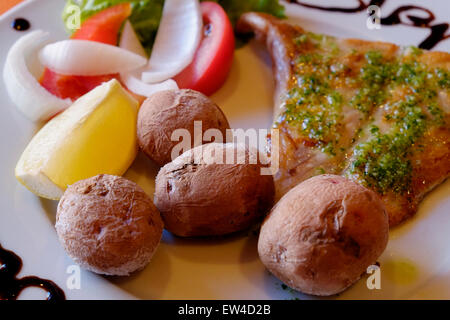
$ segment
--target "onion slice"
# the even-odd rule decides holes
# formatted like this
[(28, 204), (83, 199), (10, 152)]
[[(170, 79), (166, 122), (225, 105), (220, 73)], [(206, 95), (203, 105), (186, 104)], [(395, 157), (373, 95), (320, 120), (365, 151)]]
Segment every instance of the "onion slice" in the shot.
[[(160, 83), (151, 84), (145, 83), (139, 79), (142, 72), (142, 68), (128, 72), (122, 73), (120, 75), (122, 83), (131, 91), (136, 94), (147, 97), (159, 91), (177, 89), (179, 88), (174, 80), (170, 79)], [(120, 47), (129, 51), (145, 57), (146, 53), (133, 28), (130, 22), (127, 20), (124, 26), (119, 43)]]
[(47, 119), (70, 106), (72, 102), (70, 99), (61, 99), (53, 95), (44, 88), (40, 84), (30, 71), (28, 64), (31, 59), (36, 56), (39, 49), (48, 42), (49, 34), (40, 30), (36, 30), (25, 35), (17, 40), (13, 46), (9, 50), (3, 72), (3, 76), (6, 88), (10, 98), (22, 113), (28, 118), (33, 121), (42, 121)]
[(53, 71), (62, 74), (84, 76), (92, 76), (117, 73), (133, 70), (141, 67), (148, 63), (146, 59), (139, 55), (115, 46), (97, 42), (85, 40), (65, 40), (59, 42), (53, 43), (46, 46), (40, 51), (39, 56), (41, 63)]
[(165, 0), (161, 22), (157, 34), (150, 59), (146, 70), (142, 75), (142, 81), (149, 83), (161, 82), (173, 77), (179, 73), (191, 63), (202, 37), (202, 29), (203, 25), (199, 2), (198, 0)]
[(178, 85), (174, 80), (170, 79), (166, 80), (162, 82), (158, 83), (149, 84), (142, 81), (135, 75), (128, 74), (124, 75), (121, 74), (121, 80), (128, 89), (134, 93), (145, 97), (149, 97), (155, 93), (159, 91), (170, 90), (174, 90), (178, 89)]
[(140, 41), (129, 20), (126, 20), (122, 31), (121, 36), (119, 43), (119, 47), (141, 56), (145, 58), (145, 59), (149, 59), (148, 58), (147, 54)]

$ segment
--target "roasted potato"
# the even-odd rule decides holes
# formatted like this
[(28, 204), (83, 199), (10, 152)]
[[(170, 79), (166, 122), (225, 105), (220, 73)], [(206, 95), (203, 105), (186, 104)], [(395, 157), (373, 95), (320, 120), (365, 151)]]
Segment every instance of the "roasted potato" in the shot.
[[(245, 229), (262, 218), (272, 206), (274, 194), (274, 185), (272, 176), (262, 175), (260, 170), (263, 166), (260, 162), (252, 164), (248, 161), (240, 164), (228, 164), (224, 155), (228, 152), (237, 155), (240, 151), (248, 159), (256, 153), (241, 145), (211, 143), (191, 149), (163, 167), (159, 172), (156, 179), (155, 198), (155, 204), (162, 214), (166, 229), (178, 236), (200, 236), (223, 235)], [(201, 156), (198, 163), (195, 158), (200, 154)]]
[(161, 239), (163, 228), (163, 223), (159, 213), (152, 201), (138, 185), (122, 177), (107, 175), (98, 175), (91, 178), (77, 182), (67, 188), (58, 205), (55, 228), (60, 241), (69, 256), (82, 267), (96, 273), (108, 275), (127, 275), (142, 268), (149, 262)]
[(172, 139), (172, 135), (176, 129), (187, 129), (191, 137), (189, 143), (190, 147), (194, 147), (194, 121), (201, 121), (202, 130), (201, 131), (200, 143), (203, 143), (203, 133), (209, 129), (216, 129), (220, 131), (222, 137), (222, 141), (205, 141), (208, 142), (224, 142), (226, 137), (226, 130), (230, 128), (228, 121), (220, 108), (206, 96), (199, 92), (188, 89), (182, 89), (178, 90), (170, 90), (157, 92), (147, 99), (142, 105), (138, 114), (137, 133), (139, 145), (142, 151), (151, 159), (162, 166), (172, 160), (172, 149), (179, 143), (176, 139)]
[(323, 296), (337, 294), (352, 285), (365, 273), (368, 266), (374, 263), (386, 247), (388, 240), (388, 217), (383, 203), (376, 193), (341, 176), (329, 175), (320, 175), (307, 180), (290, 190), (277, 204), (262, 224), (258, 244), (258, 251), (261, 260), (268, 270), (290, 287), (308, 294)]

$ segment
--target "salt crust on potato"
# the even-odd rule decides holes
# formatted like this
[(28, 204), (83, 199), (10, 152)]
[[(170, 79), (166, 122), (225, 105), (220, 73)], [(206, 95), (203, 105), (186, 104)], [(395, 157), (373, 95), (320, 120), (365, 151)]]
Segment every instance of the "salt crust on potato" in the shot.
[(202, 129), (201, 135), (209, 129), (218, 129), (221, 133), (224, 141), (226, 138), (226, 130), (230, 128), (228, 121), (220, 108), (206, 96), (199, 92), (188, 89), (182, 89), (178, 90), (170, 90), (157, 92), (148, 98), (142, 105), (138, 114), (137, 131), (139, 145), (142, 151), (151, 159), (162, 166), (172, 160), (171, 155), (172, 148), (180, 142), (172, 141), (171, 137), (173, 132), (178, 129), (187, 129), (192, 139), (189, 145), (194, 146), (194, 121), (201, 121)]
[(121, 177), (108, 175), (99, 175), (80, 181), (68, 187), (58, 205), (55, 227), (60, 241), (69, 256), (82, 267), (96, 273), (108, 275), (127, 275), (144, 267), (150, 260), (161, 239), (163, 228), (163, 223), (159, 213), (152, 201), (138, 185), (133, 182)]
[[(273, 203), (274, 187), (272, 176), (261, 175), (261, 168), (265, 167), (260, 161), (250, 164), (250, 159), (257, 160), (257, 151), (238, 144), (225, 144), (211, 143), (191, 149), (164, 166), (159, 172), (156, 179), (155, 196), (155, 204), (160, 211), (164, 221), (166, 229), (178, 236), (207, 236), (228, 234), (245, 229), (261, 219), (270, 209)], [(240, 155), (244, 155), (242, 163), (226, 164), (226, 156), (227, 152), (235, 155), (235, 160)]]
[(365, 273), (368, 266), (374, 263), (386, 247), (388, 240), (388, 218), (383, 203), (376, 193), (358, 184), (340, 176), (330, 175), (321, 175), (309, 179), (290, 190), (275, 206), (262, 224), (258, 244), (259, 257), (269, 271), (290, 287), (305, 293), (320, 296), (337, 294), (352, 285)]

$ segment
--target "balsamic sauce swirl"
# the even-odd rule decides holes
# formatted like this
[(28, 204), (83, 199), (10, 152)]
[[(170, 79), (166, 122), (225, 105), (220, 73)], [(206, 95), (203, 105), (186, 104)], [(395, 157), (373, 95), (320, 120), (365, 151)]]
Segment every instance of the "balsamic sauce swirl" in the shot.
[[(450, 38), (450, 33), (447, 33), (449, 27), (449, 23), (445, 23), (433, 24), (435, 17), (432, 11), (426, 8), (414, 5), (405, 5), (399, 7), (387, 16), (380, 19), (381, 25), (403, 25), (421, 28), (426, 28), (430, 30), (428, 37), (421, 42), (417, 47), (424, 49), (431, 49), (436, 46), (439, 42)], [(366, 10), (369, 6), (374, 5), (381, 7), (387, 0), (372, 0), (367, 2), (367, 3), (362, 0), (357, 0), (357, 5), (354, 7), (345, 8), (339, 7), (325, 7), (311, 4), (296, 0), (288, 0), (288, 2), (309, 8), (325, 11), (347, 13), (357, 13)], [(414, 10), (420, 11), (425, 14), (425, 18), (407, 13)]]
[(47, 291), (47, 300), (65, 300), (65, 295), (62, 289), (58, 287), (55, 283), (49, 280), (43, 279), (33, 276), (29, 276), (21, 278), (16, 278), (22, 267), (22, 262), (21, 258), (11, 251), (6, 250), (0, 244), (0, 300), (16, 300), (21, 292), (26, 288), (31, 287), (37, 287)]

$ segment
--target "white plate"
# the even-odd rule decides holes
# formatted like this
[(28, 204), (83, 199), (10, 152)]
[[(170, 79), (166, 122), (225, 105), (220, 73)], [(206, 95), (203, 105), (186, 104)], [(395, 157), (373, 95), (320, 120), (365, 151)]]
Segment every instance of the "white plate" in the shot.
[[(280, 282), (268, 274), (258, 259), (256, 249), (257, 238), (249, 232), (217, 239), (183, 240), (165, 233), (162, 243), (150, 264), (141, 272), (126, 278), (107, 278), (81, 271), (81, 289), (68, 289), (66, 283), (69, 275), (65, 270), (74, 263), (66, 255), (58, 242), (54, 228), (56, 203), (36, 197), (17, 182), (13, 171), (19, 156), (37, 128), (23, 117), (10, 102), (3, 84), (0, 88), (0, 148), (1, 152), (0, 173), (0, 243), (6, 248), (17, 252), (24, 260), (24, 266), (20, 276), (35, 275), (55, 281), (65, 292), (68, 299), (108, 299), (131, 298), (162, 299), (305, 299), (309, 297), (282, 287)], [(379, 260), (381, 264), (381, 290), (368, 290), (365, 278), (336, 298), (350, 299), (435, 298), (450, 299), (450, 182), (449, 180), (426, 197), (415, 217), (391, 232), (388, 248)], [(212, 97), (222, 108), (234, 128), (267, 128), (271, 125), (273, 82), (270, 57), (261, 45), (252, 43), (236, 51), (235, 60), (229, 79), (223, 88)], [(286, 8), (291, 21), (300, 23), (305, 29), (345, 37), (354, 37), (395, 42), (399, 44), (419, 44), (427, 35), (430, 30), (405, 26), (384, 26), (379, 30), (366, 29), (366, 12), (350, 14), (328, 12), (290, 5)], [(3, 65), (8, 49), (24, 32), (14, 31), (9, 25), (14, 18), (23, 17), (31, 22), (31, 30), (38, 29), (50, 31), (55, 39), (66, 38), (60, 16), (65, 1), (59, 0), (27, 1), (0, 18), (0, 65)], [(153, 178), (158, 169), (141, 155), (126, 176), (140, 184), (149, 194), (153, 194)], [(422, 2), (421, 6), (426, 7), (436, 14), (436, 20), (432, 23), (450, 21), (448, 0)], [(383, 17), (402, 4), (419, 3), (413, 0), (401, 1), (387, 0), (381, 9)], [(37, 289), (26, 289), (21, 298), (43, 298), (44, 294)], [(450, 40), (440, 42), (434, 49), (450, 51)], [(348, 0), (338, 4), (343, 7), (354, 6), (357, 1)], [(315, 1), (319, 3), (338, 5), (336, 1)], [(416, 15), (424, 16), (423, 12), (415, 11)]]

